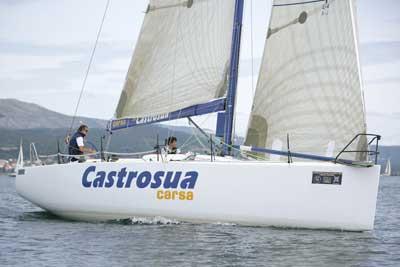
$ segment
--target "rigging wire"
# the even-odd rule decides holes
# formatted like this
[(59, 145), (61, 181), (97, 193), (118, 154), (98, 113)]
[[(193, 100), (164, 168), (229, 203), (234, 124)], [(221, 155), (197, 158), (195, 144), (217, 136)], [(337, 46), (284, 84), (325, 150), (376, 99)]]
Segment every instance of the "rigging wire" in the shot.
[[(182, 145), (178, 148), (182, 150), (182, 148), (187, 146), (191, 144), (190, 142), (192, 141), (191, 139), (198, 133), (195, 131), (199, 130), (193, 127), (190, 127), (192, 132), (192, 134), (184, 141)], [(211, 115), (209, 114), (203, 119), (204, 120), (200, 123), (197, 124), (202, 125), (206, 123), (211, 117)], [(194, 118), (191, 119), (194, 120)]]
[(86, 83), (91, 67), (95, 53), (102, 30), (103, 26), (106, 16), (109, 6), (111, 0), (107, 0), (106, 6), (105, 9), (97, 35), (95, 43), (93, 48), (92, 51), (87, 69), (84, 78), (80, 92), (77, 103), (75, 108), (70, 127), (66, 134), (68, 138), (71, 133), (72, 129), (75, 122), (76, 117), (83, 93), (85, 89)]

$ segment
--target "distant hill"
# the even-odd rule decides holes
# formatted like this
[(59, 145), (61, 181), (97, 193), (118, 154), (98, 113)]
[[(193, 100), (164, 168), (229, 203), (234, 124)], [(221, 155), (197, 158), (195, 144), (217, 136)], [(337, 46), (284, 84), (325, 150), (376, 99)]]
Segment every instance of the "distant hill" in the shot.
[[(148, 125), (117, 131), (113, 133), (110, 145), (108, 151), (119, 152), (140, 152), (152, 150), (156, 144), (158, 135), (160, 145), (164, 144), (164, 140), (171, 135), (178, 137), (178, 145), (186, 144), (182, 151), (195, 150), (203, 152), (209, 149), (207, 145), (205, 149), (198, 143), (197, 139), (192, 136), (189, 132), (177, 130), (173, 131), (167, 127), (159, 125)], [(66, 133), (66, 129), (36, 129), (16, 130), (4, 129), (0, 130), (0, 159), (17, 158), (19, 143), (21, 139), (23, 140), (24, 154), (29, 156), (29, 144), (33, 142), (36, 146), (38, 153), (42, 155), (47, 155), (57, 153), (57, 141), (59, 141), (61, 152), (65, 151), (63, 141)], [(88, 145), (93, 146), (100, 151), (100, 139), (105, 133), (104, 129), (91, 128), (87, 140), (91, 143)], [(207, 144), (207, 139), (197, 132), (198, 137), (201, 139), (203, 143)]]
[[(29, 143), (34, 142), (39, 153), (43, 155), (48, 154), (53, 154), (57, 152), (57, 140), (59, 141), (61, 150), (64, 150), (63, 140), (71, 121), (71, 116), (69, 116), (46, 109), (36, 104), (28, 103), (13, 99), (0, 99), (0, 159), (16, 158), (17, 156), (19, 143), (22, 138), (24, 145), (24, 154), (29, 156)], [(186, 151), (209, 152), (209, 147), (208, 140), (197, 130), (193, 128), (184, 126), (173, 127), (165, 125), (153, 124), (114, 132), (110, 146), (108, 151), (121, 152), (135, 152), (151, 150), (156, 144), (157, 134), (161, 145), (168, 136), (173, 135), (178, 138), (178, 145), (186, 144), (182, 151)], [(88, 139), (97, 149), (100, 149), (100, 138), (105, 134), (105, 129), (106, 121), (97, 119), (81, 117), (76, 119), (76, 125), (81, 121), (87, 123), (90, 127), (90, 131)], [(387, 161), (390, 157), (393, 172), (400, 174), (400, 146), (380, 146), (379, 164), (383, 166), (382, 171)], [(194, 137), (194, 133), (202, 141), (203, 146)], [(238, 136), (237, 141), (239, 144), (244, 140)]]
[[(29, 144), (34, 142), (40, 155), (53, 154), (57, 152), (57, 142), (59, 142), (61, 151), (65, 153), (63, 141), (65, 137), (72, 120), (71, 116), (66, 115), (46, 109), (36, 104), (24, 102), (14, 99), (0, 99), (0, 159), (16, 158), (20, 140), (24, 142), (24, 149), (25, 155), (29, 155)], [(147, 125), (118, 131), (113, 133), (109, 151), (122, 152), (135, 152), (151, 150), (156, 144), (157, 134), (159, 138), (159, 144), (163, 144), (165, 139), (171, 135), (176, 136), (180, 145), (185, 144), (185, 149), (195, 150), (203, 152), (209, 148), (200, 145), (196, 138), (193, 138), (193, 128), (184, 126), (172, 127), (165, 125), (155, 124), (153, 125)], [(105, 128), (107, 121), (97, 119), (82, 117), (78, 117), (75, 124), (74, 131), (80, 120), (89, 125), (90, 131), (87, 139), (95, 148), (100, 149), (100, 139), (105, 133)], [(202, 142), (207, 143), (208, 141), (198, 130), (194, 130)]]
[[(0, 99), (0, 129), (27, 129), (44, 128), (51, 129), (68, 128), (72, 121), (72, 117), (67, 115), (52, 111), (33, 103), (29, 103), (14, 99)], [(104, 128), (107, 122), (108, 121), (83, 117), (77, 117), (76, 120), (75, 127), (81, 121), (87, 124), (92, 128)]]

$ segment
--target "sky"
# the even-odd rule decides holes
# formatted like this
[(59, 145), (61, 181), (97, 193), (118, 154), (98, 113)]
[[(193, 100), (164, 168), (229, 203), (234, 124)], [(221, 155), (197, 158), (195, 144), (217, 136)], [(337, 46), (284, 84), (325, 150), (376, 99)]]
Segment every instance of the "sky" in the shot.
[[(67, 114), (73, 114), (107, 0), (0, 0), (0, 98), (13, 98), (38, 104), (52, 110)], [(367, 117), (368, 131), (381, 134), (385, 145), (400, 145), (400, 0), (358, 0), (358, 18), (359, 42)], [(111, 0), (92, 66), (78, 111), (79, 115), (108, 119), (113, 116), (125, 78), (147, 5), (148, 0)], [(241, 135), (245, 134), (246, 128), (264, 45), (265, 35), (268, 24), (272, 0), (245, 0), (237, 110), (236, 132)], [(205, 128), (213, 128), (215, 124), (215, 116), (203, 116), (195, 120)], [(251, 40), (251, 20), (253, 25), (253, 44)], [(182, 120), (171, 124), (182, 125)], [(253, 58), (250, 52), (253, 46)]]

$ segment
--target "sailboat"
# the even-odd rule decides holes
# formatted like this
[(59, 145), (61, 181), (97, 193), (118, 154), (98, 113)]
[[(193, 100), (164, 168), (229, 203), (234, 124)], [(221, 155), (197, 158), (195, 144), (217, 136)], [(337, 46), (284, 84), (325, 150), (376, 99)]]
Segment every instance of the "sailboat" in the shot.
[[(292, 227), (362, 231), (373, 229), (380, 172), (380, 166), (376, 164), (377, 151), (368, 151), (369, 145), (379, 140), (379, 135), (367, 134), (357, 40), (356, 11), (355, 0), (275, 0), (265, 38), (265, 47), (247, 132), (244, 144), (232, 144), (244, 0), (150, 0), (116, 111), (108, 126), (108, 131), (113, 132), (132, 127), (213, 113), (218, 113), (217, 133), (222, 132), (221, 137), (211, 136), (210, 154), (165, 154), (158, 144), (155, 151), (136, 159), (119, 158), (87, 160), (86, 162), (27, 167), (24, 174), (17, 177), (16, 188), (21, 196), (49, 212), (68, 219), (91, 221), (160, 216), (195, 223), (226, 222), (244, 225)], [(223, 147), (221, 153), (214, 153), (217, 146)], [(375, 161), (369, 159), (375, 155)]]
[(383, 174), (381, 175), (384, 176), (391, 176), (391, 162), (389, 158), (387, 161), (385, 170)]
[(15, 167), (13, 172), (9, 174), (9, 176), (14, 178), (17, 177), (18, 174), (24, 174), (24, 161), (23, 150), (22, 139), (20, 142), (18, 158), (17, 159)]

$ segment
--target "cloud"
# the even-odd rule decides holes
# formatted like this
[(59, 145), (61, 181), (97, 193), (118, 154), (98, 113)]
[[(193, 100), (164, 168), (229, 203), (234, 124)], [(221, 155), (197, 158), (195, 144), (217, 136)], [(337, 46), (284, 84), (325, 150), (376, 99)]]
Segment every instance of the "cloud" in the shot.
[[(0, 28), (0, 40), (9, 42), (22, 43), (39, 46), (43, 45), (48, 46), (59, 46), (83, 44), (92, 44), (96, 37), (100, 22), (104, 12), (106, 1), (91, 0), (83, 1), (76, 0), (64, 1), (57, 1), (44, 0), (40, 1), (27, 1), (17, 5), (11, 5), (0, 7), (0, 25), (5, 25)], [(111, 2), (103, 28), (102, 35), (102, 40), (107, 41), (111, 40), (115, 43), (127, 43), (131, 44), (133, 39), (138, 35), (144, 14), (142, 11), (145, 10), (146, 1), (112, 1)]]
[(10, 6), (23, 5), (30, 2), (32, 0), (3, 0), (0, 2), (0, 6)]
[(26, 79), (35, 76), (35, 72), (40, 71), (59, 69), (63, 68), (66, 65), (71, 63), (78, 62), (83, 58), (77, 55), (73, 56), (60, 56), (42, 56), (30, 55), (8, 54), (0, 54), (0, 64), (2, 67), (0, 70), (0, 79), (8, 79), (6, 78), (17, 80), (22, 79)]
[(390, 77), (388, 78), (383, 78), (379, 79), (369, 80), (367, 82), (368, 85), (372, 85), (376, 84), (381, 85), (389, 83), (392, 84), (400, 84), (400, 77)]
[(379, 112), (368, 112), (367, 115), (370, 116), (378, 117), (387, 119), (400, 120), (400, 111), (399, 113), (395, 112), (397, 113), (390, 113), (390, 114)]
[(360, 48), (361, 62), (365, 65), (369, 65), (386, 63), (390, 63), (396, 61), (400, 61), (400, 39), (399, 41), (383, 42), (373, 42), (365, 43), (361, 44)]
[[(243, 59), (240, 60), (240, 67), (239, 65), (240, 71), (239, 76), (241, 77), (245, 77), (258, 76), (261, 65), (262, 58), (261, 57), (257, 57), (252, 60), (251, 58), (247, 58)], [(253, 73), (252, 70), (252, 64), (253, 66)]]
[(400, 58), (395, 61), (374, 64), (372, 65), (363, 65), (362, 67), (363, 77), (366, 84), (380, 83), (379, 82), (379, 81), (387, 83), (388, 81), (397, 82), (400, 77), (399, 71), (400, 67)]
[(380, 112), (367, 112), (367, 118), (368, 132), (371, 133), (381, 134), (382, 138), (381, 144), (386, 145), (400, 145), (400, 113), (396, 113), (388, 114)]
[(360, 42), (361, 44), (375, 42), (395, 42), (400, 41), (399, 21), (400, 17), (399, 13), (400, 7), (400, 1), (396, 0), (387, 0), (383, 1), (371, 0), (358, 1), (357, 7), (358, 11), (358, 18)]

